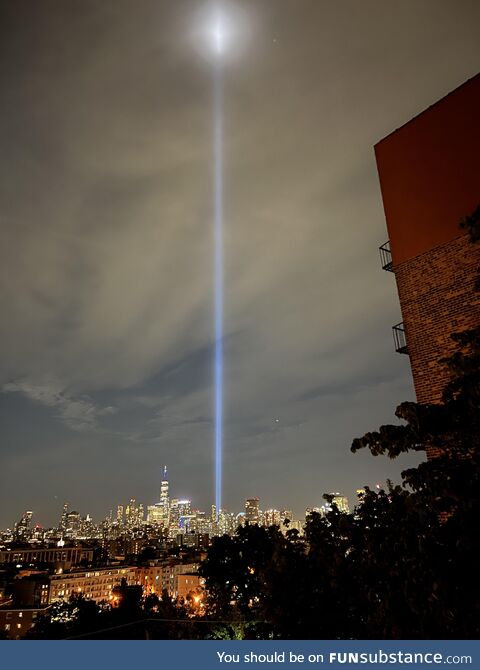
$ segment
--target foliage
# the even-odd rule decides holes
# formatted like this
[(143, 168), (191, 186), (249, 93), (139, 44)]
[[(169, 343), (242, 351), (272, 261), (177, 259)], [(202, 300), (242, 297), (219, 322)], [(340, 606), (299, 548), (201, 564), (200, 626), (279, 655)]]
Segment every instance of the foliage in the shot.
[(185, 607), (175, 602), (165, 591), (160, 599), (155, 595), (148, 595), (141, 603), (135, 598), (120, 599), (118, 608), (106, 603), (98, 604), (79, 595), (54, 603), (47, 613), (39, 617), (34, 628), (28, 632), (27, 639), (59, 639), (72, 638), (101, 639), (141, 639), (146, 637), (157, 639), (181, 639), (192, 636), (191, 625), (180, 623), (187, 618)]
[(101, 608), (94, 602), (86, 599), (81, 595), (73, 595), (67, 600), (62, 600), (55, 603), (49, 608), (48, 612), (38, 617), (35, 627), (27, 633), (27, 638), (32, 639), (60, 639), (76, 634), (80, 631), (84, 633), (95, 630), (99, 622)]
[(472, 214), (463, 218), (460, 223), (460, 228), (468, 233), (470, 237), (471, 242), (474, 243), (480, 241), (480, 205), (478, 205)]

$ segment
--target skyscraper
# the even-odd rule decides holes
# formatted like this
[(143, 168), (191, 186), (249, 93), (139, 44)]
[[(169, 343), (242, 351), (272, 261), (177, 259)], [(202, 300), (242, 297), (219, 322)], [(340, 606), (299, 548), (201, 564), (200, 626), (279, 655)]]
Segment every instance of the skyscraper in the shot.
[(254, 498), (246, 499), (245, 505), (245, 519), (248, 523), (253, 524), (258, 524), (260, 515), (259, 512), (259, 497), (252, 497)]
[(264, 516), (264, 525), (268, 527), (274, 525), (281, 526), (281, 511), (274, 509), (270, 509), (265, 511)]
[(15, 524), (15, 531), (14, 535), (16, 540), (21, 541), (28, 539), (30, 532), (30, 526), (33, 514), (33, 511), (25, 511), (20, 520), (20, 521)]
[(81, 525), (81, 520), (80, 513), (73, 510), (67, 514), (66, 518), (65, 531), (65, 535), (72, 538), (76, 538), (79, 533)]
[(163, 471), (163, 476), (161, 484), (160, 497), (160, 504), (163, 510), (163, 515), (164, 523), (168, 526), (169, 514), (170, 510), (169, 487), (167, 472), (167, 467), (165, 464)]
[(172, 504), (169, 497), (169, 484), (167, 476), (167, 466), (165, 465), (163, 469), (163, 474), (160, 489), (160, 501), (154, 505), (149, 505), (147, 508), (147, 521), (150, 523), (168, 527), (170, 522)]
[(346, 514), (350, 512), (349, 506), (349, 502), (347, 497), (338, 493), (332, 493), (332, 504), (336, 505), (339, 511)]
[(61, 531), (65, 531), (67, 522), (68, 508), (69, 507), (68, 503), (64, 503), (63, 506), (60, 522), (59, 527)]
[(116, 521), (119, 526), (123, 525), (124, 510), (123, 505), (118, 505), (117, 508), (116, 517)]

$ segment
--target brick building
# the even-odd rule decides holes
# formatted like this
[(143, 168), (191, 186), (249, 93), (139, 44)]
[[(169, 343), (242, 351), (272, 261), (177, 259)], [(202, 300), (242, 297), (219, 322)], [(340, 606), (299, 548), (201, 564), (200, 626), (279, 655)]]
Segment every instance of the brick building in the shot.
[[(185, 598), (184, 590), (189, 583), (193, 584), (194, 580), (185, 582), (183, 575), (188, 575), (191, 577), (198, 574), (199, 563), (184, 563), (174, 560), (165, 561), (151, 561), (149, 565), (138, 568), (138, 583), (143, 586), (145, 595), (154, 594), (161, 598), (163, 591), (167, 591), (170, 597), (175, 598)], [(191, 586), (190, 590), (195, 589), (198, 585), (195, 581), (195, 587)]]
[[(438, 361), (454, 352), (455, 344), (450, 337), (452, 333), (480, 326), (480, 294), (473, 289), (480, 262), (480, 245), (472, 245), (467, 235), (459, 229), (459, 220), (473, 212), (480, 202), (480, 73), (379, 142), (374, 146), (389, 237), (389, 242), (381, 247), (382, 266), (395, 274), (403, 321), (393, 328), (396, 350), (409, 355), (417, 401), (421, 403), (434, 403), (440, 401), (443, 389), (448, 379), (448, 370)], [(433, 450), (427, 448), (427, 455), (434, 456)]]
[(46, 606), (38, 607), (17, 607), (5, 605), (0, 607), (0, 630), (8, 639), (21, 639), (35, 624), (38, 617), (45, 614), (48, 608)]

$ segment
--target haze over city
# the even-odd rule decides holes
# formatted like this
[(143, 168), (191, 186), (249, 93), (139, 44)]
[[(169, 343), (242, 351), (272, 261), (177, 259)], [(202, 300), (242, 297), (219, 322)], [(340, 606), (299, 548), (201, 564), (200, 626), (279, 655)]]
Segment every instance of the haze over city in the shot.
[[(214, 502), (213, 395), (212, 82), (210, 61), (192, 42), (199, 14), (197, 0), (166, 2), (9, 2), (0, 7), (0, 141), (4, 159), (0, 167), (1, 274), (0, 377), (1, 466), (0, 527), (11, 525), (27, 508), (45, 525), (57, 522), (63, 501), (98, 518), (132, 496), (146, 505), (157, 501), (163, 464), (167, 462), (175, 494), (206, 510)], [(394, 279), (381, 271), (377, 248), (387, 237), (372, 145), (477, 72), (480, 4), (439, 0), (323, 4), (314, 0), (249, 2), (224, 4), (240, 14), (234, 52), (225, 67), (225, 336), (224, 507), (240, 511), (246, 497), (260, 495), (263, 507), (292, 508), (299, 517), (307, 506), (321, 505), (323, 492), (338, 491), (350, 497), (362, 485), (400, 478), (400, 470), (419, 461), (411, 456), (394, 461), (350, 452), (351, 439), (392, 420), (396, 404), (414, 397), (408, 360), (394, 353), (390, 326), (401, 320)]]

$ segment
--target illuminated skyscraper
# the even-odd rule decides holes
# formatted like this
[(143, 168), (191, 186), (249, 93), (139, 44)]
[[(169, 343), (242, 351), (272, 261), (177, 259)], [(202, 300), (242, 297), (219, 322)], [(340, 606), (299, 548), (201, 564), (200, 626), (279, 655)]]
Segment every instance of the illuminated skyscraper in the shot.
[(167, 476), (167, 467), (165, 464), (163, 471), (163, 475), (160, 490), (160, 501), (154, 505), (149, 505), (147, 509), (147, 520), (149, 523), (156, 524), (163, 526), (169, 526), (173, 500), (170, 502), (169, 493), (169, 484)]
[(323, 514), (323, 509), (320, 507), (307, 507), (305, 511), (305, 519), (307, 520), (310, 515), (314, 514)]
[(136, 501), (133, 497), (126, 508), (125, 513), (125, 521), (127, 528), (132, 529), (139, 526), (143, 520), (143, 505), (137, 506)]
[(254, 497), (246, 500), (245, 505), (245, 520), (251, 524), (259, 524), (259, 497)]
[(20, 541), (28, 539), (30, 534), (30, 526), (33, 514), (33, 511), (25, 511), (20, 520), (20, 521), (15, 524), (15, 539)]
[(158, 503), (154, 505), (149, 505), (147, 508), (147, 519), (148, 523), (158, 525), (165, 525), (164, 508)]
[(219, 535), (228, 534), (234, 534), (236, 529), (238, 525), (235, 515), (224, 510), (220, 510), (217, 530)]
[(79, 512), (76, 511), (72, 511), (67, 514), (66, 520), (65, 531), (65, 535), (72, 538), (76, 538), (80, 531), (81, 523), (81, 517)]
[(164, 467), (160, 493), (160, 502), (164, 509), (168, 511), (169, 503), (169, 485), (167, 475), (167, 466), (165, 465)]
[(172, 499), (170, 502), (170, 508), (169, 525), (178, 528), (179, 516), (180, 516), (179, 509), (179, 503), (178, 499)]
[(178, 510), (179, 516), (191, 515), (191, 501), (189, 500), (179, 500), (178, 503)]
[(268, 527), (275, 525), (280, 526), (281, 522), (281, 514), (279, 510), (274, 509), (270, 509), (265, 511), (264, 516), (264, 525)]
[(123, 525), (124, 511), (123, 505), (118, 505), (117, 507), (116, 520), (119, 525)]
[(68, 503), (64, 503), (61, 517), (60, 524), (59, 526), (62, 531), (65, 531), (66, 527), (68, 511)]
[(345, 496), (338, 493), (333, 494), (332, 503), (335, 504), (340, 512), (347, 514), (350, 512), (348, 498)]

